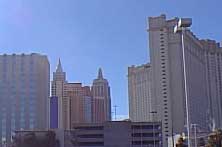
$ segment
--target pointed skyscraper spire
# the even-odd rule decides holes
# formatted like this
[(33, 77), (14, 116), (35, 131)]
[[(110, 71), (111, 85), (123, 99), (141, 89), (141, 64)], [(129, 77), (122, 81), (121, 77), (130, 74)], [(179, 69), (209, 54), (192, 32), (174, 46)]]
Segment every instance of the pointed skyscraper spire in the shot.
[(102, 69), (100, 68), (99, 67), (98, 75), (98, 79), (103, 79)]
[(59, 62), (56, 68), (56, 72), (63, 72), (63, 71), (62, 67), (61, 62), (59, 57)]

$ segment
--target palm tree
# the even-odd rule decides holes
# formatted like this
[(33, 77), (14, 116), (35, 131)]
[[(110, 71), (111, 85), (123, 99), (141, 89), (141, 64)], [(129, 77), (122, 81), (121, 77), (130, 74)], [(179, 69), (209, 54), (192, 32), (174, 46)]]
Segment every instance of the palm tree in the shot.
[(211, 133), (208, 137), (208, 143), (206, 147), (214, 147), (216, 144), (215, 137), (215, 133)]
[(176, 147), (184, 147), (185, 145), (184, 144), (184, 140), (182, 136), (177, 140)]
[(218, 129), (213, 132), (214, 133), (209, 134), (208, 138), (208, 142), (207, 147), (222, 147), (222, 142), (221, 144), (222, 140), (222, 130)]
[(218, 147), (221, 147), (222, 143), (221, 145), (222, 137), (222, 130), (218, 129), (215, 131), (216, 135), (216, 143)]

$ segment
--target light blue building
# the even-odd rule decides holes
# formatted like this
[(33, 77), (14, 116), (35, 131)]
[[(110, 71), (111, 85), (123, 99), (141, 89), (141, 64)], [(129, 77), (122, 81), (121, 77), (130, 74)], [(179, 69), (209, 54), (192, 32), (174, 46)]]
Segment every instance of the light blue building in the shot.
[(47, 109), (48, 104), (47, 100), (49, 96), (49, 79), (50, 73), (49, 64), (47, 56), (36, 54), (32, 54), (28, 55), (24, 54), (18, 55), (14, 54), (10, 55), (3, 54), (5, 55), (0, 55), (0, 139), (0, 147), (4, 146), (6, 144), (10, 144), (11, 140), (12, 132), (16, 130), (44, 129), (48, 127), (48, 116)]

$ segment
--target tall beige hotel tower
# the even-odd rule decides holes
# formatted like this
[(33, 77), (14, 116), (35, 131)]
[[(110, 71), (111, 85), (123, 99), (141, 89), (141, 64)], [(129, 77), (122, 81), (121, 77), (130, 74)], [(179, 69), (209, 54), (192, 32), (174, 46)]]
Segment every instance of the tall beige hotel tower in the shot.
[[(149, 17), (148, 24), (150, 59), (149, 68), (144, 69), (147, 66), (129, 67), (129, 73), (128, 77), (129, 83), (130, 117), (132, 121), (162, 121), (163, 146), (167, 146), (168, 139), (170, 139), (172, 135), (184, 132), (187, 132), (187, 116), (189, 119), (189, 125), (191, 129), (192, 124), (196, 124), (201, 131), (208, 131), (211, 129), (222, 127), (222, 47), (216, 41), (207, 39), (201, 40), (194, 35), (188, 27), (183, 33), (184, 47), (184, 60), (183, 60), (182, 37), (182, 33), (174, 33), (174, 27), (178, 24), (179, 18), (167, 19), (165, 15), (154, 17)], [(187, 89), (187, 102), (185, 95), (185, 84)], [(187, 70), (184, 73), (184, 64)], [(152, 118), (149, 113), (149, 112), (154, 114)], [(144, 103), (148, 106), (144, 108)], [(185, 82), (185, 76), (186, 78), (186, 85)]]
[[(165, 15), (161, 15), (161, 16), (149, 18), (149, 26), (148, 30), (149, 36), (149, 42), (151, 69), (151, 82), (152, 110), (156, 110), (156, 121), (160, 120), (162, 121), (163, 135), (163, 142), (166, 143), (168, 137), (176, 133), (186, 132), (186, 111), (187, 109), (185, 104), (184, 69), (184, 64), (182, 54), (182, 38), (181, 33), (174, 33), (174, 28), (180, 19), (176, 18), (167, 20)], [(222, 100), (221, 102), (222, 94), (221, 89), (222, 84), (221, 80), (222, 64), (222, 54), (220, 45), (214, 41), (210, 40), (200, 40), (187, 28), (184, 33), (185, 61), (186, 70), (185, 74), (187, 81), (188, 112), (189, 116), (189, 125), (196, 124), (203, 130), (213, 129), (212, 126), (221, 127), (221, 112)]]
[(152, 121), (152, 117), (156, 114), (151, 114), (150, 112), (152, 111), (151, 102), (151, 68), (150, 64), (142, 64), (144, 65), (136, 66), (134, 65), (128, 68), (128, 78), (129, 106), (129, 112), (130, 120), (134, 122), (143, 122)]

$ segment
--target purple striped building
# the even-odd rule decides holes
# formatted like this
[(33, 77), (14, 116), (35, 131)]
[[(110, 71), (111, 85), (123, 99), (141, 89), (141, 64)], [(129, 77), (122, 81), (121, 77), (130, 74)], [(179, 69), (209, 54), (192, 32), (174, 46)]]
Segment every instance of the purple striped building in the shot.
[(58, 127), (58, 97), (54, 96), (52, 97), (50, 97), (50, 129), (57, 129)]

